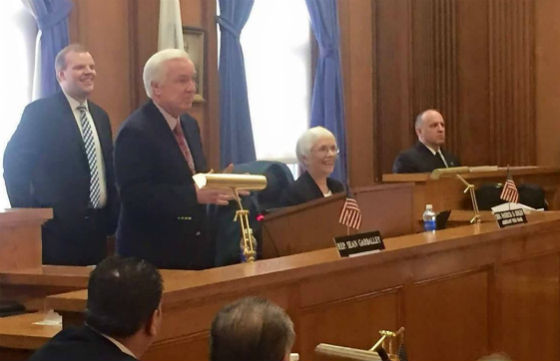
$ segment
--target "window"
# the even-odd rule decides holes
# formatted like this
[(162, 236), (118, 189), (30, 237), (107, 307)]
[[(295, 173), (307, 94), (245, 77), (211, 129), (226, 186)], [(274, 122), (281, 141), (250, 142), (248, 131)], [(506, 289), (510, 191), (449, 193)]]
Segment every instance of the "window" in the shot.
[[(0, 155), (3, 155), (5, 147), (18, 124), (24, 108), (31, 99), (35, 37), (37, 32), (34, 19), (26, 9), (21, 1), (0, 1), (0, 46), (3, 50), (3, 54), (0, 58), (0, 99), (0, 107), (3, 111), (2, 121), (0, 123)], [(0, 208), (10, 208), (4, 184), (3, 176), (0, 176)], [(0, 169), (3, 175), (2, 165), (0, 161)]]
[(297, 163), (295, 149), (297, 139), (309, 126), (312, 75), (311, 70), (311, 30), (307, 7), (304, 0), (256, 0), (248, 20), (241, 34), (241, 42), (244, 54), (249, 103), (257, 158), (263, 160), (276, 160), (291, 164)]

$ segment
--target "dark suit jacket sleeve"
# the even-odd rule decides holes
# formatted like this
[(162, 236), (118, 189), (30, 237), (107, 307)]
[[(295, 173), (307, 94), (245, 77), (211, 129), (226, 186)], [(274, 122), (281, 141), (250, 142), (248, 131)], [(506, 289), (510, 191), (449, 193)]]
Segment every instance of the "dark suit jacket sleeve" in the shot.
[(165, 171), (165, 165), (170, 164), (168, 160), (163, 160), (158, 156), (162, 155), (155, 146), (157, 139), (153, 139), (154, 135), (147, 132), (142, 128), (125, 126), (120, 131), (115, 144), (115, 167), (117, 182), (120, 191), (121, 201), (126, 209), (139, 217), (144, 217), (148, 219), (160, 219), (175, 220), (181, 216), (191, 216), (198, 205), (195, 188), (192, 182), (186, 184), (183, 176), (171, 177), (167, 174), (161, 174)]
[(397, 157), (394, 162), (392, 171), (395, 173), (415, 173), (420, 171), (416, 166), (416, 164), (412, 158), (405, 152), (401, 152)]
[(3, 162), (5, 183), (10, 202), (12, 207), (31, 207), (36, 206), (32, 192), (32, 174), (43, 150), (42, 134), (44, 134), (41, 128), (45, 122), (41, 122), (42, 118), (41, 113), (41, 107), (35, 103), (26, 107), (23, 113), (22, 118), (15, 132), (6, 147)]

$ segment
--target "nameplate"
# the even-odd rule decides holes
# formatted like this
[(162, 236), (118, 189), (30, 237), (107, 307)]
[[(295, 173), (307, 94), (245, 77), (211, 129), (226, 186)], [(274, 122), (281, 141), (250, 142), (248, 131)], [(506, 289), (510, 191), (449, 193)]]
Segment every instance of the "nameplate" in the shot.
[(493, 213), (496, 219), (500, 228), (504, 228), (518, 224), (528, 223), (523, 209), (519, 208), (515, 209), (504, 211)]
[(341, 257), (350, 257), (372, 253), (381, 251), (381, 250), (385, 249), (384, 243), (381, 235), (379, 231), (375, 231), (371, 232), (367, 232), (346, 236), (335, 237), (334, 242)]

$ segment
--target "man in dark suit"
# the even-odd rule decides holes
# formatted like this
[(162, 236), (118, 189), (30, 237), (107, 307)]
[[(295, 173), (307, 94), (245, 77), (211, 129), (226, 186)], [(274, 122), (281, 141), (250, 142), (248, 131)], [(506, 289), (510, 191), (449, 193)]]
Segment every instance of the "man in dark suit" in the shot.
[(52, 96), (32, 102), (25, 109), (18, 127), (7, 145), (4, 155), (4, 176), (11, 207), (53, 207), (54, 217), (42, 226), (43, 264), (87, 265), (97, 263), (107, 255), (107, 235), (114, 233), (118, 212), (118, 200), (114, 181), (111, 128), (107, 113), (87, 98), (93, 90), (96, 74), (94, 60), (87, 50), (78, 44), (72, 44), (60, 51), (55, 60), (55, 68), (62, 91)]
[(120, 255), (141, 257), (161, 268), (200, 269), (213, 265), (210, 242), (207, 237), (205, 204), (227, 205), (232, 196), (231, 192), (202, 189), (196, 187), (192, 178), (193, 174), (207, 171), (197, 121), (186, 113), (191, 107), (196, 90), (194, 65), (185, 51), (176, 49), (167, 49), (154, 54), (147, 62), (144, 68), (144, 85), (150, 100), (130, 115), (119, 131), (115, 146), (115, 164), (117, 182), (121, 197), (122, 205), (117, 233), (117, 250)]
[(443, 150), (442, 147), (445, 142), (445, 123), (441, 114), (437, 110), (429, 109), (419, 114), (416, 119), (415, 124), (415, 130), (418, 137), (418, 142), (412, 147), (400, 153), (394, 161), (393, 168), (393, 173), (411, 173), (430, 172), (437, 168), (443, 168), (460, 166), (459, 160), (453, 155)]
[(162, 317), (161, 301), (163, 285), (161, 276), (155, 267), (147, 262), (136, 258), (127, 258), (109, 257), (101, 262), (91, 273), (88, 285), (88, 295), (85, 324), (78, 328), (66, 328), (53, 337), (50, 341), (32, 355), (29, 361), (77, 361), (131, 361), (140, 359), (153, 341), (159, 330)]

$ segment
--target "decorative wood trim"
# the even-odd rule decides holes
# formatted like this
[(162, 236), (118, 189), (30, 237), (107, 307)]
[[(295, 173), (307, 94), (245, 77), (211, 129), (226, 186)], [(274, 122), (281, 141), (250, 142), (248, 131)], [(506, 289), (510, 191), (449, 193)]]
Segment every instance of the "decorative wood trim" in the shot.
[(536, 163), (536, 140), (535, 133), (536, 129), (534, 55), (535, 46), (534, 33), (534, 3), (530, 0), (497, 0), (488, 2), (489, 10), (489, 33), (490, 75), (489, 83), (490, 93), (490, 137), (495, 140), (494, 145), (494, 154), (492, 158), (497, 164), (527, 165)]
[(433, 6), (434, 61), (433, 65), (434, 83), (434, 101), (435, 107), (441, 111), (445, 118), (451, 120), (446, 123), (446, 147), (450, 149), (455, 153), (460, 153), (461, 146), (460, 141), (459, 127), (456, 123), (458, 119), (458, 88), (457, 41), (456, 0), (435, 0)]
[(204, 116), (198, 120), (205, 123), (202, 129), (202, 138), (204, 149), (209, 167), (215, 169), (220, 169), (220, 121), (219, 86), (220, 88), (218, 73), (218, 34), (215, 19), (217, 12), (216, 1), (208, 1), (200, 0), (201, 9), (200, 20), (201, 27), (206, 31), (206, 57), (205, 64), (206, 68), (203, 81), (204, 81), (206, 101), (196, 105), (203, 108)]
[(137, 43), (138, 29), (138, 8), (136, 0), (128, 0), (127, 7), (128, 5), (128, 27), (129, 49), (129, 83), (131, 87), (129, 102), (130, 109), (135, 110), (139, 105), (139, 101), (138, 90), (133, 90), (137, 85), (142, 83), (138, 78), (137, 70), (139, 65), (139, 56)]

